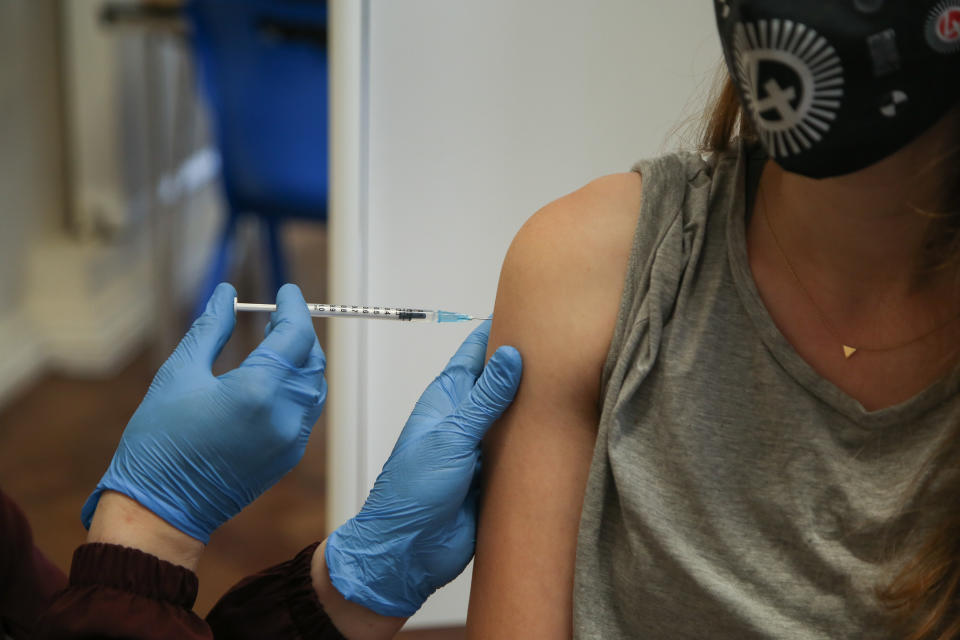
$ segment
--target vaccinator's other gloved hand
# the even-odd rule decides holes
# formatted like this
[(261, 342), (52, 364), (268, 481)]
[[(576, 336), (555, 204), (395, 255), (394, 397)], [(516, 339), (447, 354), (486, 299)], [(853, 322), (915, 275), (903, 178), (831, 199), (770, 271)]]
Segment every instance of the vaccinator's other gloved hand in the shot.
[(500, 347), (483, 368), (490, 324), (488, 320), (472, 332), (441, 374), (428, 387), (418, 401), (360, 513), (337, 529), (326, 541), (325, 559), (332, 584), (345, 598), (385, 616), (411, 616), (435, 590), (459, 575), (474, 554), (481, 439), (512, 401), (521, 378), (521, 355), (512, 347)]
[(326, 399), (325, 360), (299, 287), (286, 284), (277, 293), (277, 311), (273, 312), (263, 341), (239, 367), (215, 378), (210, 368), (235, 327), (233, 286), (219, 284), (202, 314), (158, 372), (145, 397), (125, 429), (109, 468), (82, 509), (82, 521), (88, 529), (102, 491), (112, 490), (129, 496), (181, 531), (205, 543), (213, 531), (255, 499), (297, 464)]

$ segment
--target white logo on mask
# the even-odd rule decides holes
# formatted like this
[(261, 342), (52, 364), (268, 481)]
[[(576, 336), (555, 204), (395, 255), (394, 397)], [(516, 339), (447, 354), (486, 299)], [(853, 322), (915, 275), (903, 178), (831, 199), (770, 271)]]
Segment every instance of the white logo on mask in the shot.
[(841, 105), (844, 82), (843, 67), (835, 49), (813, 29), (789, 20), (774, 19), (736, 25), (733, 45), (734, 73), (747, 100), (746, 107), (768, 152), (774, 159), (800, 154), (816, 145), (829, 130)]

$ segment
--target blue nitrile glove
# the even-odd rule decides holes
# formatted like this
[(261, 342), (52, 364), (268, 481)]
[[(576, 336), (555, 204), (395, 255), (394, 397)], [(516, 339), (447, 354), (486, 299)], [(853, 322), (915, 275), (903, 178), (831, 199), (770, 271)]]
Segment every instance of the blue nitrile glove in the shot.
[(158, 372), (145, 397), (125, 429), (109, 467), (82, 510), (82, 522), (88, 529), (102, 491), (111, 490), (127, 495), (181, 531), (205, 543), (214, 530), (249, 504), (297, 464), (326, 399), (325, 360), (299, 287), (286, 284), (277, 293), (277, 311), (272, 314), (264, 340), (239, 367), (216, 378), (210, 368), (234, 329), (234, 288), (226, 283), (218, 285), (202, 314)]
[(474, 554), (481, 438), (512, 401), (519, 384), (522, 368), (520, 354), (512, 347), (500, 347), (483, 368), (490, 323), (486, 321), (471, 333), (444, 370), (423, 392), (359, 514), (338, 528), (327, 540), (325, 557), (332, 585), (346, 598), (385, 616), (411, 616), (435, 590), (460, 574)]

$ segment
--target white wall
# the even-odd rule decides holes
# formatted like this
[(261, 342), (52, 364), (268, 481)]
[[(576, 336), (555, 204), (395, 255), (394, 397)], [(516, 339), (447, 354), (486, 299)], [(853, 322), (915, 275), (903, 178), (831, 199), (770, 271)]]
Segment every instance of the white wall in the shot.
[(28, 248), (43, 230), (56, 226), (63, 218), (63, 177), (59, 97), (59, 63), (56, 42), (57, 5), (51, 0), (13, 0), (0, 3), (0, 354), (0, 401), (30, 381), (39, 371), (39, 343), (31, 333), (25, 309)]
[[(331, 241), (356, 243), (356, 253), (343, 248), (333, 256), (331, 289), (346, 303), (421, 306), (486, 314), (492, 310), (501, 261), (516, 230), (537, 208), (600, 175), (628, 169), (634, 160), (669, 149), (668, 135), (689, 116), (699, 116), (705, 92), (721, 59), (710, 2), (634, 0), (476, 0), (468, 3), (443, 0), (333, 0), (334, 15), (353, 14), (334, 41), (334, 135), (354, 137), (335, 144)], [(371, 324), (334, 330), (330, 356), (332, 419), (331, 528), (353, 514), (373, 482), (416, 399), (470, 329), (463, 327)], [(421, 624), (449, 624), (463, 622), (470, 570), (454, 585), (435, 596), (413, 622)], [(347, 93), (337, 93), (337, 74), (361, 74)], [(337, 66), (347, 50), (353, 65)], [(345, 129), (346, 102), (355, 105)], [(340, 160), (351, 167), (345, 181)]]

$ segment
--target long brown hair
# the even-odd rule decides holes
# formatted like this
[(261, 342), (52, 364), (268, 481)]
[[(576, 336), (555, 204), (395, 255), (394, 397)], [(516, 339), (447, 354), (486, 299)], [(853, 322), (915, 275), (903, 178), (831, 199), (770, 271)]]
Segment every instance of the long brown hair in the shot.
[[(941, 484), (936, 495), (953, 497), (953, 501), (938, 500), (936, 526), (919, 544), (909, 546), (910, 554), (905, 558), (891, 558), (897, 572), (887, 584), (877, 589), (877, 596), (884, 609), (889, 613), (891, 630), (909, 640), (960, 640), (960, 478), (951, 474), (947, 492)], [(738, 93), (729, 75), (724, 71), (705, 114), (701, 136), (701, 150), (712, 153), (728, 151), (737, 138), (756, 141), (757, 137), (749, 119), (745, 117)], [(928, 255), (922, 263), (936, 269), (960, 263), (960, 179), (956, 181), (947, 195), (954, 204), (950, 213), (920, 212), (931, 218), (925, 250)], [(929, 462), (929, 468), (948, 467), (956, 470), (960, 464), (960, 432), (948, 438)], [(925, 469), (919, 469), (917, 478), (922, 489), (931, 489), (932, 480), (924, 475)], [(955, 158), (942, 158), (938, 162), (950, 161), (960, 165)]]

